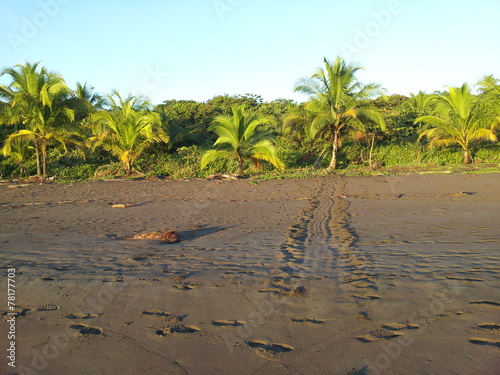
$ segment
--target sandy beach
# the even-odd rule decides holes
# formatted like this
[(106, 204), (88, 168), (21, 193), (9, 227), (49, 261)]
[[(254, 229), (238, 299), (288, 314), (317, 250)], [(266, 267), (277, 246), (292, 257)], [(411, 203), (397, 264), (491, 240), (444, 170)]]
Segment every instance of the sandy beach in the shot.
[[(69, 184), (0, 184), (1, 304), (2, 317), (0, 373), (5, 374), (117, 374), (352, 374), (500, 374), (500, 174), (482, 175), (450, 174), (364, 177), (333, 177), (264, 181), (100, 181)], [(169, 244), (156, 239), (132, 239), (139, 234), (177, 229), (182, 242)], [(15, 310), (8, 310), (8, 271), (15, 271)], [(7, 357), (11, 341), (15, 341), (15, 369)], [(11, 318), (15, 315), (15, 340), (7, 339)]]

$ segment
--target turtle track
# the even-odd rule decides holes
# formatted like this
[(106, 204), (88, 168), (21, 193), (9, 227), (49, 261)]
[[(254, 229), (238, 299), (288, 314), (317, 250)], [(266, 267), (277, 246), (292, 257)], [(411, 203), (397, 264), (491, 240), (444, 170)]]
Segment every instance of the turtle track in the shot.
[(342, 191), (344, 187), (342, 179), (333, 177), (323, 179), (319, 188), (319, 193), (312, 198), (309, 205), (302, 212), (292, 226), (288, 228), (287, 238), (280, 247), (282, 271), (289, 276), (297, 276), (305, 274), (323, 277), (333, 277), (342, 278), (345, 272), (359, 266), (362, 258), (355, 248), (356, 236), (350, 227), (349, 202), (340, 196), (334, 196), (336, 191)]

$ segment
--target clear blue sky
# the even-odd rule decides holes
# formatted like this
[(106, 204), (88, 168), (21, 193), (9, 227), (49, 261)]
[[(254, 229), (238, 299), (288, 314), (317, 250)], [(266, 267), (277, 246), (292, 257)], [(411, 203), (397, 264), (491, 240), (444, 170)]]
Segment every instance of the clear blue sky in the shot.
[(323, 57), (333, 60), (338, 54), (363, 67), (358, 77), (364, 83), (381, 83), (389, 93), (407, 94), (424, 90), (430, 92), (466, 82), (472, 85), (484, 76), (492, 74), (500, 79), (500, 47), (498, 24), (500, 1), (496, 0), (255, 0), (85, 0), (0, 0), (0, 67), (5, 68), (19, 63), (41, 61), (44, 66), (63, 75), (70, 87), (87, 82), (101, 93), (109, 93), (114, 87), (124, 94), (145, 94), (156, 104), (168, 99), (189, 99), (204, 101), (218, 94), (260, 94), (266, 100), (289, 98), (301, 101), (308, 99), (293, 91), (298, 78), (312, 75), (322, 64)]

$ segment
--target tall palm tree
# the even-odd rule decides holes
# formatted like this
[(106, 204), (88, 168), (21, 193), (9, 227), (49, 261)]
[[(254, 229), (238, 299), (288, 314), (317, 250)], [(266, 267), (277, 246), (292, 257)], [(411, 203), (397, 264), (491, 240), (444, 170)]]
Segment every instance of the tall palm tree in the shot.
[(131, 174), (133, 170), (133, 163), (148, 147), (155, 143), (162, 142), (169, 143), (169, 137), (163, 130), (159, 114), (151, 111), (151, 105), (142, 98), (131, 96), (123, 99), (116, 90), (111, 94), (107, 98), (109, 110), (101, 110), (91, 115), (90, 119), (94, 136), (88, 140), (93, 149), (101, 147), (115, 156), (122, 162), (127, 174)]
[(454, 144), (458, 144), (462, 148), (464, 157), (464, 163), (468, 164), (472, 162), (472, 147), (482, 141), (489, 141), (496, 142), (497, 138), (494, 131), (498, 126), (498, 118), (487, 111), (484, 103), (480, 97), (473, 95), (467, 84), (463, 84), (460, 88), (449, 88), (447, 93), (437, 96), (437, 105), (435, 109), (438, 115), (429, 115), (418, 117), (414, 123), (427, 123), (433, 127), (422, 132), (419, 136), (419, 142), (423, 137), (430, 139), (429, 147), (446, 147)]
[(6, 104), (0, 119), (5, 123), (16, 125), (21, 128), (8, 136), (4, 147), (20, 142), (33, 142), (37, 164), (37, 175), (42, 176), (47, 176), (47, 148), (50, 143), (60, 144), (66, 151), (66, 143), (78, 143), (78, 132), (71, 126), (74, 119), (74, 111), (68, 107), (66, 100), (69, 90), (62, 77), (54, 73), (49, 72), (37, 62), (33, 64), (17, 65), (13, 68), (4, 69), (0, 74), (0, 76), (9, 75), (12, 82), (7, 86), (0, 86), (0, 96)]
[(385, 122), (379, 111), (367, 100), (380, 92), (380, 86), (374, 84), (362, 85), (355, 77), (356, 72), (361, 68), (346, 64), (342, 58), (338, 57), (333, 63), (324, 58), (324, 69), (320, 69), (310, 78), (304, 78), (300, 79), (295, 91), (307, 94), (310, 98), (306, 105), (306, 109), (312, 113), (312, 120), (309, 124), (308, 134), (315, 138), (320, 137), (325, 137), (329, 139), (332, 146), (332, 156), (328, 171), (335, 169), (337, 165), (337, 156), (341, 134), (350, 127), (358, 127), (364, 123), (372, 123), (385, 129)]
[(209, 150), (202, 156), (201, 163), (201, 169), (203, 169), (211, 162), (219, 158), (232, 158), (236, 160), (238, 164), (238, 175), (244, 176), (244, 163), (249, 160), (257, 165), (261, 160), (267, 161), (279, 169), (283, 169), (284, 165), (277, 155), (276, 151), (272, 143), (272, 137), (268, 134), (259, 133), (256, 131), (259, 125), (265, 124), (268, 120), (266, 117), (255, 115), (248, 116), (245, 112), (245, 105), (236, 105), (232, 107), (232, 115), (223, 115), (217, 116), (209, 130), (214, 131), (218, 136), (214, 146), (219, 146), (217, 149)]

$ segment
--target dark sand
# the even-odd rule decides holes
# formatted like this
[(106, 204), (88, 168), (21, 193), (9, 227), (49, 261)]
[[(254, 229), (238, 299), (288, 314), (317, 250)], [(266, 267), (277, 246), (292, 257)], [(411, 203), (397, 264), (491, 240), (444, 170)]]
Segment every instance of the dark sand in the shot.
[[(2, 374), (215, 374), (500, 374), (500, 175), (415, 175), (359, 178), (327, 178), (272, 181), (253, 184), (249, 181), (209, 181), (103, 182), (33, 185), (0, 184), (1, 312), (7, 313), (7, 268), (16, 268), (16, 369), (8, 366), (7, 316), (2, 317), (0, 370)], [(169, 245), (158, 240), (132, 240), (133, 235), (168, 229), (178, 229), (183, 242)], [(111, 204), (124, 204), (126, 208), (113, 208)]]

